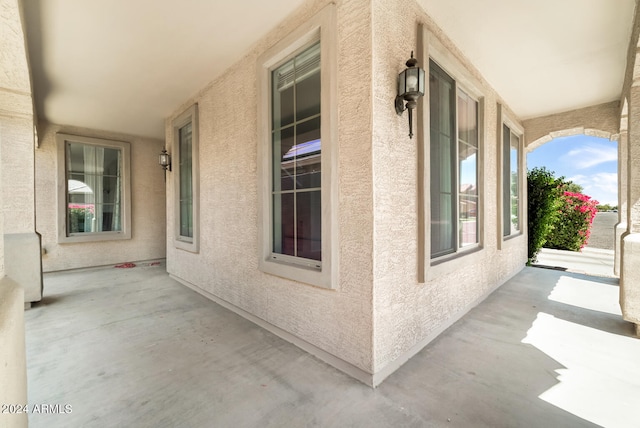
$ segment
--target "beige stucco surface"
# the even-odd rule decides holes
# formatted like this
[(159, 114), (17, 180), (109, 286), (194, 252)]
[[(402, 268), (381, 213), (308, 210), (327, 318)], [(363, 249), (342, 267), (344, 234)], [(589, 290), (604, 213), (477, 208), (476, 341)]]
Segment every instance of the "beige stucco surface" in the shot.
[[(12, 266), (5, 266), (7, 249), (4, 241), (7, 233), (33, 234), (35, 221), (33, 206), (34, 199), (33, 176), (33, 110), (31, 106), (31, 91), (19, 2), (15, 0), (0, 0), (0, 404), (26, 405), (27, 397), (24, 310), (24, 288), (6, 275)], [(27, 427), (27, 414), (3, 414), (0, 418), (0, 427)], [(39, 260), (37, 251), (35, 261)], [(39, 276), (39, 269), (35, 275)]]
[[(376, 373), (433, 337), (493, 289), (522, 268), (526, 259), (526, 237), (515, 237), (497, 251), (496, 194), (497, 178), (496, 95), (485, 83), (487, 111), (485, 161), (485, 246), (460, 269), (437, 276), (424, 285), (417, 282), (417, 157), (415, 140), (408, 140), (406, 116), (398, 118), (393, 107), (397, 75), (415, 45), (418, 22), (426, 22), (437, 35), (438, 30), (412, 0), (393, 2), (358, 0), (337, 1), (338, 31), (338, 135), (339, 229), (340, 281), (335, 290), (326, 290), (262, 273), (258, 269), (258, 193), (261, 177), (257, 177), (257, 108), (243, 108), (239, 105), (255, 106), (257, 86), (254, 65), (259, 55), (329, 2), (323, 1), (308, 2), (259, 43), (241, 62), (183, 104), (166, 122), (167, 139), (172, 135), (171, 121), (194, 103), (198, 103), (200, 127), (200, 250), (198, 254), (176, 249), (173, 243), (174, 217), (173, 175), (168, 175), (167, 192), (168, 271), (173, 275), (332, 354), (367, 373)], [(452, 47), (444, 37), (441, 42)]]
[[(629, 88), (628, 97), (629, 102), (628, 131), (628, 148), (627, 217), (627, 231), (622, 236), (621, 285), (620, 302), (624, 318), (640, 326), (640, 271), (638, 267), (640, 263), (640, 86), (633, 85)], [(638, 333), (640, 333), (640, 327), (638, 327)]]
[[(161, 258), (165, 257), (165, 200), (163, 171), (158, 165), (158, 155), (162, 149), (163, 142), (158, 140), (58, 125), (41, 122), (39, 126), (39, 136), (40, 144), (36, 151), (36, 172), (37, 196), (36, 201), (37, 229), (42, 235), (42, 246), (45, 253), (42, 258), (44, 272)], [(132, 239), (128, 240), (59, 244), (57, 226), (57, 156), (55, 136), (58, 132), (75, 135), (131, 142)]]
[[(0, 405), (18, 405), (24, 407), (27, 403), (26, 360), (25, 343), (24, 298), (22, 287), (8, 278), (0, 278), (0, 345), (0, 399)], [(0, 418), (0, 428), (27, 427), (27, 413), (9, 413), (7, 408), (5, 413)]]
[[(498, 232), (497, 227), (497, 161), (498, 145), (496, 104), (502, 101), (480, 75), (424, 12), (411, 0), (403, 0), (389, 3), (383, 0), (373, 0), (374, 87), (373, 140), (373, 174), (375, 178), (374, 267), (374, 371), (379, 372), (399, 358), (418, 349), (492, 290), (521, 269), (526, 261), (526, 238), (522, 235), (505, 242), (501, 251), (497, 249)], [(396, 93), (396, 79), (411, 51), (416, 49), (417, 42), (416, 29), (418, 23), (424, 24), (426, 30), (458, 60), (481, 86), (485, 108), (483, 164), (480, 168), (483, 173), (481, 194), (484, 199), (483, 248), (478, 252), (427, 268), (427, 283), (418, 283), (417, 267), (419, 262), (417, 255), (418, 220), (417, 215), (417, 139), (410, 140), (407, 136), (407, 116), (397, 117), (392, 103)], [(397, 28), (412, 28), (414, 31), (396, 31)], [(512, 120), (518, 119), (510, 114)]]
[(339, 225), (340, 281), (335, 290), (322, 289), (263, 273), (258, 270), (258, 190), (261, 180), (257, 175), (257, 105), (256, 61), (261, 54), (330, 2), (326, 1), (308, 2), (286, 19), (253, 48), (239, 63), (205, 88), (167, 120), (167, 139), (171, 137), (171, 120), (194, 102), (198, 103), (200, 127), (200, 252), (194, 254), (175, 248), (173, 240), (174, 216), (173, 174), (168, 174), (167, 191), (168, 202), (167, 213), (167, 268), (170, 273), (344, 360), (366, 372), (372, 371), (372, 243), (371, 108), (371, 24), (370, 3), (365, 0), (337, 1), (338, 61), (338, 132), (339, 172)]
[(620, 104), (618, 100), (608, 103), (579, 109), (557, 114), (530, 119), (523, 122), (525, 129), (525, 143), (527, 151), (531, 151), (552, 140), (559, 137), (582, 134), (605, 138), (616, 139), (620, 126)]
[(35, 232), (34, 142), (34, 118), (30, 78), (19, 2), (14, 0), (1, 0), (0, 5), (0, 176), (0, 184), (2, 220), (0, 256), (0, 278), (6, 275), (22, 287), (26, 302), (40, 301), (41, 297), (41, 279), (39, 238)]
[(636, 9), (631, 39), (629, 44), (625, 82), (621, 99), (621, 116), (627, 115), (626, 122), (622, 121), (621, 125), (627, 127), (626, 192), (626, 231), (622, 234), (621, 247), (620, 274), (620, 303), (624, 319), (636, 324), (636, 332), (640, 337), (640, 271), (638, 267), (640, 263), (640, 55), (638, 51), (640, 35), (640, 11)]
[(11, 184), (11, 191), (5, 191), (3, 210), (11, 212), (11, 216), (5, 216), (5, 230), (15, 233), (33, 232), (35, 220), (33, 210), (34, 201), (33, 156), (33, 113), (30, 78), (19, 4), (16, 0), (1, 0), (0, 5), (0, 130), (2, 158), (2, 168), (0, 172), (4, 186)]
[(27, 56), (26, 56), (24, 35), (19, 3), (17, 0), (0, 0), (0, 71), (2, 87), (27, 93), (31, 92), (30, 80), (25, 78), (28, 74)]

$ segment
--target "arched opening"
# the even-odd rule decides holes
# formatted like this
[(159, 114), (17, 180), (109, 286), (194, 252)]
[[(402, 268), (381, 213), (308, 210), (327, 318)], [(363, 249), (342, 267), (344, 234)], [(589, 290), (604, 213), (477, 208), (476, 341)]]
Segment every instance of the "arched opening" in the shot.
[[(568, 254), (560, 253), (556, 250), (542, 249), (537, 262), (544, 265), (552, 258), (556, 267), (572, 269), (572, 265), (577, 263), (581, 266), (576, 270), (603, 276), (614, 276), (616, 245), (614, 230), (619, 222), (619, 152), (618, 135), (594, 129), (574, 128), (548, 134), (527, 145), (527, 166), (528, 170), (538, 167), (543, 167), (552, 172), (554, 176), (577, 185), (573, 190), (587, 196), (592, 200), (598, 201), (599, 210), (595, 217), (586, 245), (578, 254)], [(558, 266), (558, 259), (562, 265), (566, 259), (566, 265)]]

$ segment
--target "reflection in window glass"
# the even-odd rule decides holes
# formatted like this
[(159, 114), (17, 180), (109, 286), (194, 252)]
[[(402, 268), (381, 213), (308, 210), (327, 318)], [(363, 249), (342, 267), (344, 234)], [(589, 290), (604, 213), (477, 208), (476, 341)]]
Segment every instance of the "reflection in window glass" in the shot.
[(456, 230), (454, 194), (456, 178), (455, 173), (456, 146), (455, 141), (455, 96), (454, 81), (438, 65), (431, 61), (430, 66), (430, 86), (429, 90), (430, 98), (430, 145), (431, 165), (430, 169), (431, 213), (431, 256), (435, 257), (455, 252), (456, 248)]
[(66, 172), (67, 184), (67, 235), (87, 233), (122, 231), (122, 153), (121, 149), (70, 142), (66, 142), (66, 149), (67, 168)]
[(462, 91), (458, 91), (458, 142), (459, 196), (458, 200), (459, 204), (459, 247), (478, 243), (478, 127), (477, 102)]
[(272, 200), (273, 214), (273, 253), (321, 261), (321, 189), (320, 78), (320, 43), (316, 43), (272, 72), (272, 158), (273, 178)]
[(508, 236), (520, 232), (519, 205), (519, 149), (520, 139), (507, 125), (503, 125), (503, 166), (502, 170), (503, 188), (503, 236)]
[(518, 162), (519, 156), (519, 137), (512, 133), (510, 141), (511, 146), (510, 149), (510, 189), (511, 229), (511, 233), (515, 233), (520, 230), (519, 213), (519, 190), (518, 192), (519, 174)]
[(180, 237), (193, 238), (193, 203), (192, 144), (192, 123), (189, 123), (178, 130), (179, 171), (179, 200), (180, 214), (179, 218), (180, 232)]
[(462, 248), (479, 243), (478, 208), (479, 201), (478, 182), (479, 143), (478, 102), (456, 86), (455, 81), (442, 69), (434, 61), (430, 61), (429, 81), (430, 135), (430, 154), (431, 158), (430, 173), (431, 211), (431, 259), (456, 252)]

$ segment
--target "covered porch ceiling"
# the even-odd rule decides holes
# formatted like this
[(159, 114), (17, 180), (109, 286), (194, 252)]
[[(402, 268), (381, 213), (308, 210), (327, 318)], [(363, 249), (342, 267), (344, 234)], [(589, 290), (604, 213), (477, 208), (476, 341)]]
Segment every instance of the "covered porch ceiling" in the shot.
[[(40, 118), (55, 123), (164, 139), (164, 119), (188, 99), (240, 59), (248, 49), (296, 8), (301, 7), (306, 0), (247, 0), (243, 2), (187, 0), (151, 0), (95, 2), (79, 0), (23, 0), (37, 113)], [(618, 100), (621, 93), (636, 0), (539, 0), (535, 2), (504, 0), (417, 0), (471, 61), (521, 119), (525, 119)]]

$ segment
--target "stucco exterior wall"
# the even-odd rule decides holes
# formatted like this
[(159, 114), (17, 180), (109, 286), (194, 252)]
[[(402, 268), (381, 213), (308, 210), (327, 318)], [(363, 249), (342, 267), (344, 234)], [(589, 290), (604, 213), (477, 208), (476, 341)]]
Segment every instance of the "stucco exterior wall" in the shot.
[[(158, 156), (164, 145), (163, 141), (152, 139), (79, 128), (64, 126), (41, 122), (39, 126), (39, 136), (40, 144), (36, 151), (36, 171), (35, 175), (37, 192), (36, 201), (37, 231), (42, 234), (42, 246), (45, 253), (42, 258), (43, 270), (47, 272), (161, 258), (165, 258), (165, 199), (163, 171), (158, 165)], [(57, 217), (57, 155), (56, 136), (58, 132), (68, 134), (130, 142), (131, 148), (132, 239), (129, 240), (58, 244)]]
[[(498, 286), (523, 268), (526, 261), (527, 244), (525, 233), (503, 242), (499, 251), (498, 212), (498, 143), (497, 103), (503, 104), (503, 110), (513, 122), (518, 119), (462, 54), (413, 0), (386, 1), (373, 0), (373, 73), (374, 77), (373, 147), (374, 205), (374, 370), (381, 378), (394, 370)], [(434, 37), (479, 85), (484, 97), (484, 159), (481, 164), (481, 197), (484, 201), (482, 250), (433, 266), (427, 261), (426, 283), (418, 283), (418, 179), (418, 138), (408, 139), (407, 114), (397, 117), (393, 104), (397, 92), (396, 78), (412, 50), (418, 51), (418, 24), (423, 24), (431, 39), (426, 41), (426, 51)], [(428, 69), (428, 64), (420, 63), (423, 68)], [(421, 126), (420, 118), (414, 120)], [(527, 199), (523, 193), (522, 204)], [(526, 226), (526, 216), (521, 223)]]
[[(172, 120), (194, 103), (198, 103), (200, 130), (200, 251), (194, 254), (174, 247), (174, 176), (169, 174), (167, 185), (167, 264), (169, 273), (215, 299), (288, 332), (374, 376), (374, 384), (418, 350), (498, 286), (519, 271), (526, 261), (526, 232), (500, 243), (498, 228), (498, 102), (513, 122), (518, 119), (455, 47), (413, 0), (403, 0), (389, 3), (382, 0), (338, 0), (338, 82), (339, 220), (340, 280), (336, 290), (325, 290), (259, 272), (258, 265), (258, 198), (256, 108), (241, 109), (239, 105), (255, 106), (257, 86), (254, 66), (259, 55), (328, 3), (324, 1), (311, 2), (288, 18), (253, 49), (245, 58), (177, 110), (166, 122), (168, 145), (172, 137)], [(483, 86), (485, 111), (482, 191), (484, 202), (483, 249), (431, 270), (427, 283), (418, 283), (417, 141), (407, 139), (407, 115), (398, 118), (393, 107), (397, 75), (417, 41), (417, 26), (422, 22)], [(526, 213), (522, 212), (522, 224), (526, 225)]]
[(618, 101), (608, 103), (584, 108), (562, 113), (525, 120), (523, 124), (525, 128), (525, 143), (527, 151), (531, 151), (552, 140), (559, 137), (581, 134), (616, 140), (620, 125), (620, 105)]
[[(640, 271), (636, 268), (640, 263), (640, 55), (638, 51), (640, 35), (640, 12), (637, 2), (632, 33), (627, 55), (627, 65), (621, 103), (622, 107), (621, 112), (622, 119), (627, 114), (626, 123), (627, 127), (626, 212), (626, 230), (622, 235), (620, 270), (620, 303), (624, 319), (635, 324), (636, 333), (640, 338)], [(621, 125), (625, 125), (624, 120)]]
[(372, 238), (373, 234), (371, 156), (371, 14), (369, 0), (337, 0), (338, 118), (337, 122), (339, 162), (337, 177), (339, 184), (339, 226), (340, 281), (335, 290), (319, 288), (263, 273), (258, 268), (258, 187), (262, 178), (257, 176), (257, 101), (256, 63), (259, 56), (331, 2), (322, 0), (308, 3), (288, 17), (261, 41), (237, 64), (177, 110), (166, 122), (168, 144), (172, 136), (171, 121), (193, 103), (198, 103), (200, 130), (200, 252), (196, 254), (174, 248), (174, 175), (169, 173), (167, 183), (167, 270), (174, 276), (345, 361), (364, 372), (372, 371)]
[[(5, 237), (7, 233), (22, 235), (33, 234), (35, 223), (33, 204), (34, 200), (33, 161), (33, 110), (31, 102), (31, 91), (20, 8), (18, 0), (0, 0), (0, 404), (27, 405), (26, 361), (24, 317), (25, 285), (16, 283), (8, 275), (15, 267), (9, 263), (5, 267)], [(26, 427), (28, 423), (26, 414), (14, 415), (3, 414), (0, 418), (0, 427)], [(40, 254), (36, 250), (36, 260)]]
[[(0, 345), (0, 386), (0, 404), (5, 405), (16, 405), (23, 406), (27, 405), (27, 385), (24, 312), (24, 293), (22, 287), (8, 278), (0, 278)], [(0, 418), (0, 427), (4, 428), (27, 427), (27, 413), (13, 414), (4, 413)]]
[(5, 217), (5, 229), (11, 233), (25, 233), (34, 231), (34, 215), (33, 208), (35, 195), (33, 173), (33, 145), (34, 141), (33, 128), (33, 111), (29, 73), (19, 3), (14, 0), (3, 0), (0, 4), (0, 74), (0, 112), (2, 143), (0, 148), (3, 152), (1, 174), (4, 183), (11, 183), (11, 192), (5, 192), (3, 210), (13, 214)]

